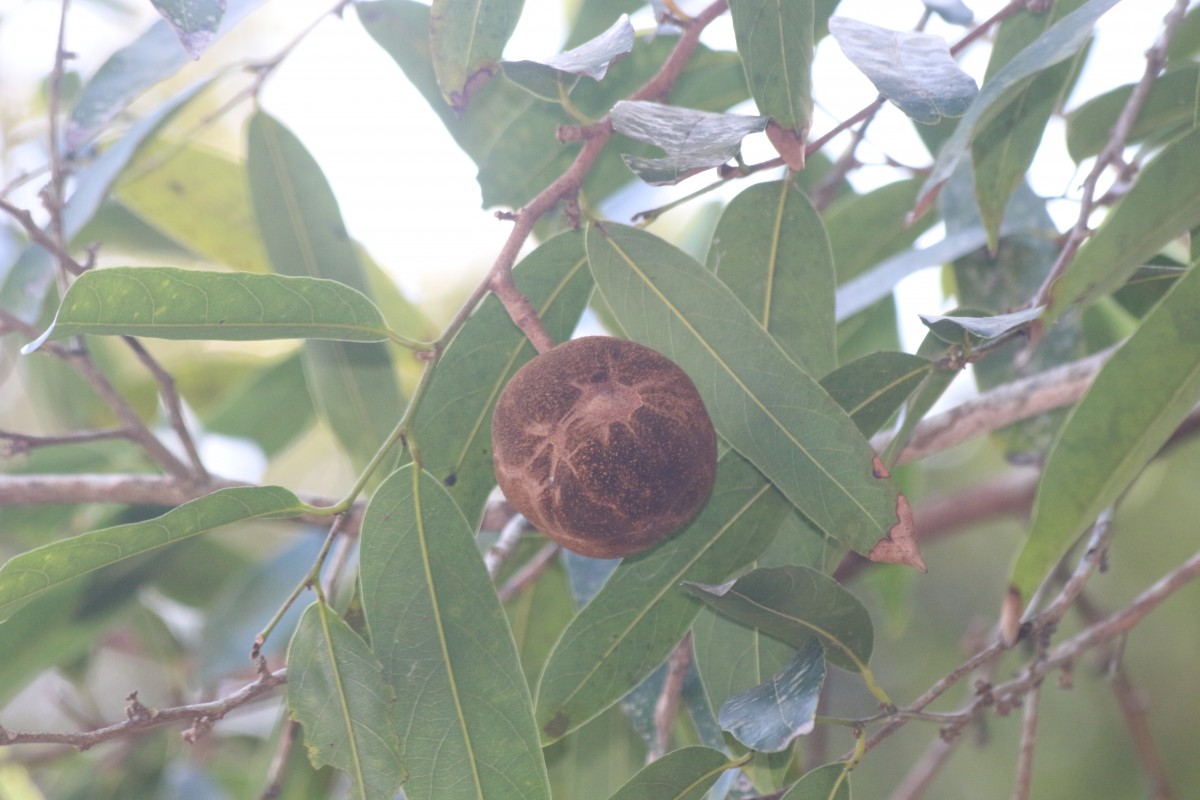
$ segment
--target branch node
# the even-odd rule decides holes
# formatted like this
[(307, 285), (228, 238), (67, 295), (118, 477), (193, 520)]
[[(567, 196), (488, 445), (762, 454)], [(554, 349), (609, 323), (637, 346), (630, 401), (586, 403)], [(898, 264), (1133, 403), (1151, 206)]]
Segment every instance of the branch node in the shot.
[(155, 712), (150, 708), (146, 706), (139, 700), (136, 689), (125, 698), (127, 702), (125, 712), (128, 719), (133, 722), (144, 722), (153, 718)]

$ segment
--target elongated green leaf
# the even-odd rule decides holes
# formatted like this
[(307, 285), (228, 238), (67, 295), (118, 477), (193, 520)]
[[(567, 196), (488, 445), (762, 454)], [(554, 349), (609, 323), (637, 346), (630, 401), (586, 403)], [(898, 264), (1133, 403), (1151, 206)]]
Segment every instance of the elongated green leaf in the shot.
[(834, 17), (829, 20), (830, 31), (847, 57), (869, 78), (881, 94), (916, 121), (927, 124), (936, 124), (946, 117), (959, 117), (965, 112), (978, 91), (974, 80), (959, 67), (950, 54), (947, 44), (941, 37), (920, 33), (893, 31), (846, 17)]
[(632, 729), (628, 719), (619, 706), (614, 706), (569, 736), (544, 749), (554, 798), (607, 798), (621, 787), (638, 771), (645, 766), (646, 757), (644, 741)]
[(953, 174), (978, 130), (1017, 97), (1018, 93), (1038, 74), (1047, 68), (1071, 57), (1083, 47), (1099, 18), (1120, 0), (1090, 0), (1081, 7), (1064, 17), (1009, 61), (989, 80), (985, 81), (978, 94), (939, 151), (933, 167), (922, 188), (913, 215), (920, 216), (931, 206), (941, 185)]
[(1195, 310), (1200, 307), (1200, 271), (1194, 265), (1144, 320), (1140, 327), (1103, 367), (1087, 393), (1071, 413), (1049, 455), (1039, 485), (1030, 535), (1013, 568), (1010, 582), (1025, 603), (1049, 571), (1104, 510), (1118, 499), (1200, 399), (1200, 321)]
[(483, 800), (497, 797), (548, 798), (549, 790), (527, 687), (503, 611), (476, 547), (472, 530), (440, 481), (409, 464), (391, 475), (374, 494), (362, 523), (361, 576), (363, 606), (376, 654), (382, 663), (384, 680), (396, 690), (394, 717), (409, 777), (404, 789), (409, 800)]
[(815, 723), (815, 715), (826, 673), (824, 650), (819, 639), (813, 638), (799, 649), (786, 667), (761, 684), (725, 701), (720, 708), (719, 719), (720, 725), (746, 747), (759, 752), (780, 752), (788, 748), (794, 739), (811, 731)]
[[(718, 431), (779, 488), (781, 492), (819, 528), (859, 552), (869, 553), (883, 542), (911, 541), (911, 525), (905, 521), (907, 504), (887, 479), (875, 476), (872, 451), (850, 418), (811, 377), (801, 371), (723, 283), (696, 262), (659, 238), (636, 229), (607, 225), (590, 227), (586, 237), (589, 263), (598, 287), (629, 335), (667, 355), (686, 370), (695, 382)], [(896, 557), (906, 563), (920, 563), (914, 548)]]
[(387, 339), (389, 332), (378, 309), (359, 292), (332, 280), (243, 273), (220, 273), (164, 267), (117, 267), (86, 272), (71, 286), (63, 300), (49, 338), (60, 339), (78, 334), (139, 336), (168, 339), (252, 340), (299, 338), (378, 342)]
[(288, 650), (288, 703), (292, 718), (303, 724), (308, 752), (314, 766), (331, 765), (346, 772), (352, 782), (351, 796), (363, 800), (391, 800), (405, 777), (399, 754), (400, 746), (390, 715), (392, 688), (383, 682), (381, 665), (367, 644), (330, 608), (319, 601), (306, 609)]
[[(94, 136), (143, 92), (172, 76), (189, 62), (188, 54), (181, 48), (179, 40), (167, 20), (161, 20), (150, 27), (132, 43), (116, 51), (96, 72), (84, 87), (67, 123), (64, 138), (67, 148), (73, 150)], [(223, 35), (263, 1), (261, 0), (228, 0), (228, 7), (222, 18), (218, 35)]]
[[(514, 372), (537, 353), (494, 296), (487, 296), (443, 351), (411, 426), (411, 438), (422, 448), (423, 467), (444, 482), (470, 521), (476, 521), (495, 482), (491, 452), (491, 416), (497, 396)], [(570, 231), (545, 242), (520, 262), (513, 271), (517, 286), (535, 307), (554, 341), (565, 341), (573, 331), (592, 291), (592, 280), (586, 266), (582, 234)]]
[(184, 48), (193, 59), (198, 59), (216, 37), (223, 16), (226, 10), (226, 0), (151, 0), (153, 5), (175, 32)]
[[(1069, 86), (1076, 65), (1069, 59), (1044, 71), (1023, 88), (995, 118), (980, 128), (971, 146), (975, 176), (976, 197), (989, 239), (989, 249), (994, 251), (998, 243), (1001, 224), (1012, 193), (1023, 181), (1043, 136), (1046, 125)], [(1046, 31), (1053, 23), (1082, 4), (1083, 0), (1059, 0), (1047, 11), (1036, 14), (1026, 8), (1005, 20), (999, 28), (984, 80), (988, 80), (1007, 62)]]
[(724, 209), (707, 256), (707, 265), (767, 329), (787, 354), (811, 375), (822, 376), (833, 370), (837, 363), (834, 312), (835, 271), (831, 249), (820, 217), (805, 196), (789, 180), (758, 184), (742, 191)]
[(850, 778), (850, 768), (844, 763), (833, 763), (818, 767), (805, 774), (780, 800), (851, 800)]
[[(1194, 127), (1200, 122), (1200, 111), (1198, 105), (1200, 94), (1200, 65), (1188, 63), (1163, 73), (1153, 82), (1126, 141), (1132, 144), (1152, 137), (1156, 140), (1165, 134), (1177, 134), (1181, 126)], [(1108, 141), (1113, 127), (1132, 94), (1133, 85), (1126, 85), (1096, 97), (1071, 112), (1067, 117), (1067, 148), (1072, 158), (1079, 161), (1099, 153)], [(1200, 14), (1191, 14), (1196, 20), (1200, 20)]]
[(514, 30), (521, 13), (524, 0), (433, 0), (429, 31), (433, 66), (443, 95), (453, 108), (460, 111), (466, 108), (474, 91), (496, 71), (504, 45)]
[(810, 127), (812, 114), (811, 69), (814, 52), (814, 0), (731, 0), (730, 5), (738, 52), (742, 59), (747, 81), (760, 113), (773, 118), (782, 128), (795, 132), (801, 140)]
[(817, 570), (798, 565), (755, 569), (734, 581), (718, 586), (684, 583), (686, 589), (722, 613), (799, 648), (815, 636), (820, 638), (830, 661), (851, 671), (862, 671), (869, 661), (873, 645), (873, 629), (869, 615), (859, 600), (832, 578)]
[(270, 266), (255, 223), (248, 195), (244, 165), (218, 152), (193, 144), (169, 148), (152, 148), (147, 156), (136, 163), (138, 167), (153, 159), (153, 167), (143, 171), (132, 169), (134, 176), (119, 183), (114, 193), (123, 205), (152, 227), (205, 259), (237, 270), (261, 273), (270, 272)]
[(865, 436), (871, 436), (883, 426), (934, 368), (930, 361), (921, 357), (899, 352), (879, 352), (864, 356), (841, 367), (821, 380), (821, 384), (836, 402), (848, 413)]
[[(261, 110), (249, 120), (247, 168), (254, 211), (274, 272), (285, 275), (333, 279), (371, 298), (372, 294), (356, 249), (344, 228), (337, 202), (319, 166), (293, 133)], [(391, 357), (384, 343), (305, 342), (305, 369), (314, 403), (338, 439), (356, 463), (364, 464), (376, 451), (392, 429), (402, 406)]]
[(204, 418), (204, 426), (208, 431), (255, 441), (268, 457), (273, 456), (294, 440), (315, 419), (315, 412), (309, 397), (303, 371), (302, 355), (297, 351), (282, 360), (263, 369), (236, 387), (225, 401)]
[(734, 766), (722, 752), (707, 747), (693, 746), (673, 751), (644, 768), (639, 772), (613, 796), (610, 800), (701, 800), (726, 770)]
[[(73, 240), (98, 211), (118, 178), (147, 141), (178, 112), (212, 82), (213, 76), (201, 80), (175, 95), (133, 126), (86, 168), (75, 175), (75, 189), (68, 198), (62, 214), (63, 232), (68, 242)], [(0, 307), (22, 320), (32, 324), (40, 315), (53, 275), (52, 255), (38, 245), (30, 245), (12, 265), (0, 261)]]
[(1200, 224), (1200, 160), (1195, 157), (1200, 148), (1200, 128), (1173, 143), (1145, 166), (1134, 185), (1111, 210), (1094, 234), (1080, 249), (1076, 257), (1052, 289), (1048, 308), (1044, 318), (1048, 322), (1058, 317), (1074, 303), (1086, 303), (1121, 286), (1137, 269), (1172, 240)]
[(293, 493), (278, 486), (227, 488), (184, 504), (155, 519), (98, 530), (42, 546), (14, 557), (0, 568), (0, 622), (32, 598), (68, 580), (134, 556), (161, 548), (215, 528), (241, 521), (295, 516), (304, 512), (305, 507)]
[(600, 591), (570, 624), (551, 654), (538, 686), (536, 714), (545, 744), (558, 739), (593, 718), (636, 686), (667, 657), (703, 606), (677, 589), (679, 582), (695, 575), (729, 575), (758, 556), (772, 539), (787, 508), (786, 502), (748, 462), (732, 451), (719, 460), (717, 481), (710, 499), (693, 521), (676, 535), (647, 552), (624, 560)]

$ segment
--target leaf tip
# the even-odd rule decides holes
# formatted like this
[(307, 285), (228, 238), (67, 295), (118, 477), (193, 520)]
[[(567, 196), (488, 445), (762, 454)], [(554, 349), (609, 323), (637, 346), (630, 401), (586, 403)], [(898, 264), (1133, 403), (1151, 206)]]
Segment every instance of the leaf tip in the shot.
[(805, 137), (806, 131), (788, 129), (781, 126), (774, 120), (770, 120), (766, 126), (765, 132), (772, 145), (778, 152), (789, 169), (795, 173), (804, 170), (806, 156)]
[(57, 316), (42, 334), (32, 341), (21, 347), (19, 351), (21, 355), (27, 355), (31, 354), (41, 347), (51, 336), (55, 329), (57, 321)]
[[(879, 540), (867, 555), (870, 560), (877, 562), (903, 564), (915, 567), (922, 572), (926, 572), (927, 568), (917, 548), (915, 527), (911, 507), (903, 494), (898, 494), (896, 504), (897, 522), (889, 529), (888, 534)], [(877, 470), (883, 468), (883, 475), (876, 473), (877, 477), (887, 477), (887, 472), (876, 457)]]

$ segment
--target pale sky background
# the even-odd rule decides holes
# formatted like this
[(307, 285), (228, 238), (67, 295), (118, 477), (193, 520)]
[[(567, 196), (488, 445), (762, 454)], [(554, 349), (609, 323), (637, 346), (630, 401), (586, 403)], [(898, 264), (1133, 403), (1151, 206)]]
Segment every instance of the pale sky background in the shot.
[[(269, 81), (262, 96), (263, 105), (297, 133), (317, 159), (337, 192), (347, 226), (414, 297), (437, 305), (449, 286), (473, 284), (489, 265), (510, 228), (481, 207), (473, 163), (458, 150), (431, 109), (385, 53), (365, 34), (350, 8), (344, 20), (326, 18)], [(0, 113), (11, 118), (28, 98), (25, 92), (49, 70), (58, 18), (59, 0), (0, 0)], [(1171, 0), (1126, 0), (1102, 18), (1090, 63), (1076, 95), (1084, 98), (1118, 83), (1135, 81)], [(218, 58), (267, 56), (331, 6), (330, 0), (275, 0), (266, 4), (192, 68), (202, 71)], [(123, 17), (92, 3), (74, 0), (67, 45), (79, 54), (78, 67), (89, 75), (113, 49), (125, 43), (154, 19), (149, 2), (138, 8), (140, 17)], [(872, 100), (876, 91), (827, 38), (819, 50), (814, 72), (819, 104), (816, 135)], [(560, 0), (526, 0), (522, 23), (505, 52), (509, 58), (534, 58), (555, 53), (564, 36)], [(887, 106), (871, 129), (861, 153), (868, 161), (879, 157), (878, 142), (903, 163), (926, 165), (930, 158), (895, 108)], [(1045, 196), (1072, 195), (1084, 176), (1075, 174), (1053, 129), (1034, 166), (1035, 190)], [(924, 10), (920, 0), (843, 0), (837, 13), (898, 29), (910, 29)], [(936, 269), (906, 280), (901, 294), (913, 311), (932, 313), (940, 309)], [(727, 14), (705, 33), (712, 46), (732, 46), (732, 27)], [(858, 175), (861, 189), (896, 178), (895, 172), (882, 167)], [(985, 48), (970, 50), (963, 66), (978, 78), (987, 62)], [(1002, 0), (966, 0), (980, 21), (1004, 5)], [(750, 136), (745, 147), (748, 162), (771, 157), (770, 147)], [(954, 42), (964, 31), (934, 18), (928, 29)], [(686, 192), (712, 180), (711, 172), (684, 182)], [(1069, 225), (1071, 209), (1068, 203), (1060, 210), (1060, 225)], [(647, 205), (657, 205), (670, 195), (659, 190)], [(633, 18), (638, 29), (649, 27), (649, 15)], [(695, 208), (686, 206), (673, 214), (677, 223)], [(908, 333), (921, 336), (918, 322)], [(746, 184), (733, 182), (730, 193)]]

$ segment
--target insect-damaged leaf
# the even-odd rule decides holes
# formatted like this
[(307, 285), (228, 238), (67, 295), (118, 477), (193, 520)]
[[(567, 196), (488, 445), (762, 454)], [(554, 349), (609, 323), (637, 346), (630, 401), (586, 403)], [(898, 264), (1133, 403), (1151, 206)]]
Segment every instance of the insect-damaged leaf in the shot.
[(632, 138), (655, 145), (667, 153), (666, 158), (644, 158), (626, 154), (622, 156), (625, 162), (642, 180), (654, 185), (674, 184), (697, 172), (723, 164), (739, 152), (742, 139), (748, 134), (765, 130), (768, 118), (729, 114), (721, 114), (680, 108), (644, 101), (621, 101), (612, 108), (611, 119), (616, 131)]
[(917, 122), (934, 124), (946, 117), (957, 117), (963, 115), (978, 92), (973, 79), (959, 68), (942, 38), (927, 34), (893, 31), (844, 17), (832, 17), (829, 22), (831, 32), (845, 54), (872, 82), (884, 96)]

